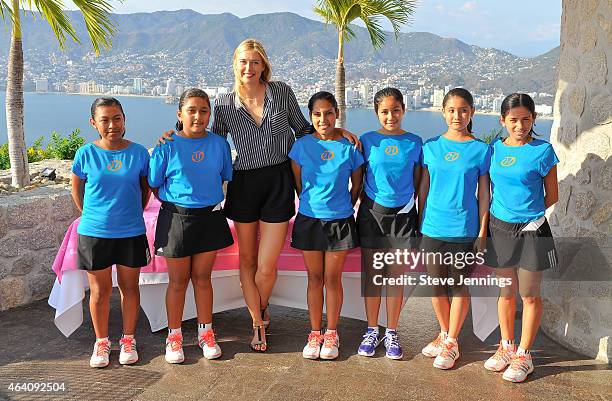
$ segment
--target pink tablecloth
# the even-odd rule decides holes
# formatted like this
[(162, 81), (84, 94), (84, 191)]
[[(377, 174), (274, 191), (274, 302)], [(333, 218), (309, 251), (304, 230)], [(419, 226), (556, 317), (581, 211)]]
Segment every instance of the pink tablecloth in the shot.
[[(80, 219), (78, 217), (69, 227), (54, 261), (52, 268), (61, 284), (62, 274), (66, 271), (76, 269), (77, 263), (77, 242), (78, 238), (77, 229)], [(141, 269), (141, 273), (152, 273), (167, 272), (167, 266), (164, 257), (155, 256), (153, 245), (154, 241), (157, 218), (160, 205), (159, 201), (152, 196), (144, 212), (144, 216), (147, 236), (152, 257), (151, 262), (145, 267)], [(278, 269), (285, 271), (306, 271), (301, 251), (294, 249), (290, 247), (293, 220), (291, 220), (285, 242), (278, 261)], [(213, 270), (235, 270), (239, 269), (238, 243), (236, 237), (233, 221), (228, 220), (234, 239), (233, 245), (218, 252)], [(360, 272), (360, 252), (358, 248), (349, 252), (344, 268), (344, 272)]]

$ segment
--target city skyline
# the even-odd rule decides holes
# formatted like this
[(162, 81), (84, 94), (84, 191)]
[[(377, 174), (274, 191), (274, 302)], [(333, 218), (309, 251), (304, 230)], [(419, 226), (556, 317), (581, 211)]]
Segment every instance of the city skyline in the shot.
[[(541, 0), (536, 2), (525, 0), (506, 1), (466, 0), (419, 0), (411, 24), (401, 29), (405, 32), (429, 32), (445, 37), (453, 37), (470, 44), (501, 49), (522, 57), (532, 57), (543, 53), (559, 45), (561, 5), (559, 0)], [(186, 9), (191, 9), (203, 14), (231, 13), (239, 17), (276, 12), (292, 12), (310, 19), (321, 21), (321, 18), (312, 11), (314, 0), (237, 0), (233, 2), (184, 0), (177, 0), (170, 3), (164, 0), (132, 0), (123, 3), (113, 0), (114, 12), (121, 14)], [(74, 5), (67, 3), (68, 8), (75, 9)], [(391, 28), (383, 23), (387, 30)]]

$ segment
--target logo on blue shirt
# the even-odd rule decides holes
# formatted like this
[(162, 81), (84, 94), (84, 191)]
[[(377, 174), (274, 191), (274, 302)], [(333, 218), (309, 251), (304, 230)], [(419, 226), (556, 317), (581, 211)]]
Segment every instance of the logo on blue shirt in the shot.
[(509, 167), (515, 164), (516, 160), (516, 157), (510, 156), (506, 156), (501, 160), (500, 165), (503, 167)]
[(460, 152), (449, 151), (444, 157), (444, 159), (448, 162), (453, 162), (459, 159), (460, 154), (458, 153)]
[(192, 153), (192, 157), (191, 158), (193, 162), (198, 163), (204, 160), (205, 155), (203, 151), (196, 151)]
[(108, 163), (106, 167), (108, 171), (115, 172), (121, 169), (122, 167), (122, 162), (119, 160), (112, 160), (112, 161)]
[(325, 161), (332, 160), (334, 157), (335, 156), (333, 151), (329, 150), (325, 150), (321, 155), (321, 159)]
[(398, 154), (399, 152), (399, 150), (397, 146), (393, 145), (389, 146), (388, 145), (385, 149), (385, 154), (389, 156), (394, 156)]

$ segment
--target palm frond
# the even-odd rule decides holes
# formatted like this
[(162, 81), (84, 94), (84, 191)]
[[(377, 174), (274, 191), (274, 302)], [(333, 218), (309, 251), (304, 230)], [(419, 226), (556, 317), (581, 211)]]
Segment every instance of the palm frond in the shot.
[(99, 55), (101, 46), (106, 49), (110, 48), (112, 44), (111, 37), (116, 34), (116, 27), (109, 17), (112, 10), (111, 4), (105, 0), (73, 0), (73, 2), (80, 10), (83, 15), (89, 37), (95, 52)]
[(54, 33), (61, 49), (65, 49), (66, 35), (70, 36), (75, 42), (80, 43), (75, 31), (66, 14), (63, 10), (63, 2), (60, 0), (22, 0), (21, 3), (31, 9), (35, 8), (49, 25)]
[(6, 18), (5, 11), (13, 22), (14, 21), (13, 17), (14, 15), (11, 6), (7, 4), (5, 0), (0, 0), (0, 17), (6, 22)]

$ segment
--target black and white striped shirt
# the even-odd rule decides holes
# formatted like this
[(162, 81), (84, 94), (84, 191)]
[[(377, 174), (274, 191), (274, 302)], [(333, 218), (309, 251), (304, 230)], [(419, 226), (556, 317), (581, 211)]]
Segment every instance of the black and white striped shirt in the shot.
[(261, 126), (258, 126), (235, 92), (218, 96), (215, 101), (213, 113), (213, 123), (211, 131), (226, 138), (230, 134), (235, 146), (237, 154), (234, 164), (234, 170), (249, 170), (279, 164), (288, 160), (288, 154), (296, 138), (301, 137), (311, 132), (311, 126), (304, 117), (297, 102), (295, 95), (289, 86), (283, 82), (275, 81), (268, 83), (265, 94), (262, 121)]

